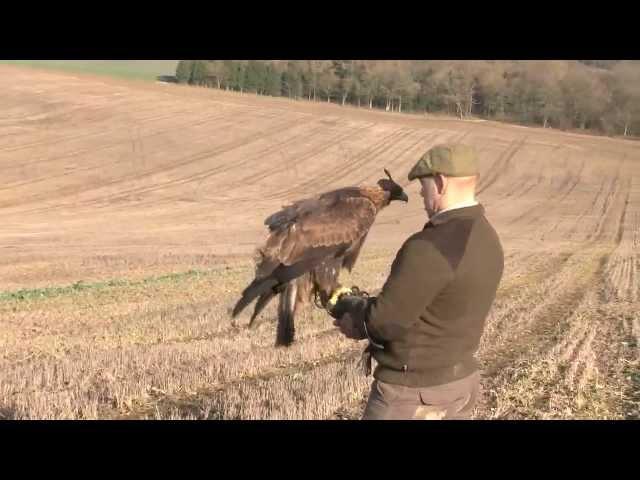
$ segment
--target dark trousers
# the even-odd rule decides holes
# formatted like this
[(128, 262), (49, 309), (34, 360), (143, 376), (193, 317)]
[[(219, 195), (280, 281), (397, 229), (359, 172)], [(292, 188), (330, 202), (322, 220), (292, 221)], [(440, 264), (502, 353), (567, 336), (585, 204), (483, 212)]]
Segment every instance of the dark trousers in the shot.
[(447, 384), (421, 388), (415, 388), (399, 385), (394, 385), (374, 380), (362, 420), (439, 420), (454, 419), (469, 419), (481, 393), (480, 372), (476, 372), (464, 378)]

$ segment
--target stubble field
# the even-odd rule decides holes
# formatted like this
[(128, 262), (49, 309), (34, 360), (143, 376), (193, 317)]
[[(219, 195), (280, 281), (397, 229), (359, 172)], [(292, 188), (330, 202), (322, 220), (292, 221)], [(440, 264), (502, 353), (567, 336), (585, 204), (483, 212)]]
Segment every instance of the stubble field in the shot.
[(141, 418), (306, 419), (359, 418), (370, 384), (356, 366), (364, 344), (342, 338), (322, 311), (309, 310), (297, 324), (297, 342), (289, 349), (275, 349), (275, 304), (268, 308), (257, 328), (247, 329), (249, 311), (232, 323), (228, 312), (253, 274), (252, 252), (265, 235), (262, 219), (289, 201), (341, 186), (376, 182), (385, 167), (406, 186), (409, 204), (393, 204), (379, 215), (352, 275), (343, 275), (342, 282), (373, 291), (382, 286), (399, 245), (427, 221), (416, 183), (406, 183), (407, 170), (428, 147), (444, 141), (462, 141), (478, 148), (482, 170), (478, 197), (501, 238), (506, 254), (505, 274), (478, 353), (483, 367), (484, 399), (475, 412), (475, 418), (541, 419), (546, 418), (638, 418), (640, 414), (640, 143), (487, 122), (430, 118), (157, 83), (145, 83), (0, 65), (0, 294), (0, 418)]

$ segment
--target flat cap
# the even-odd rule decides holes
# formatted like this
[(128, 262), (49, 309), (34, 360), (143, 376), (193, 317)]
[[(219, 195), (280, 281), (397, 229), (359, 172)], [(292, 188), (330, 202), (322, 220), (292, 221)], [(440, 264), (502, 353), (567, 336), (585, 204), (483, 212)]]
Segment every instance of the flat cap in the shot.
[(442, 174), (447, 176), (456, 177), (473, 176), (478, 174), (477, 156), (474, 148), (467, 145), (441, 144), (433, 147), (426, 152), (417, 162), (408, 174), (409, 181), (422, 177), (437, 174)]

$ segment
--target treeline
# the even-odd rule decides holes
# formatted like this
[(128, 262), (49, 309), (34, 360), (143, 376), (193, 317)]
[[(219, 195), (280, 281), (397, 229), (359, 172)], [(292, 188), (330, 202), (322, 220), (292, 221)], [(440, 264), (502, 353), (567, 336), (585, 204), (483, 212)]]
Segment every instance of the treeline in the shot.
[(462, 118), (475, 117), (565, 129), (586, 129), (613, 135), (640, 135), (640, 62), (603, 60), (566, 61), (406, 61), (340, 60), (276, 61), (184, 60), (178, 63), (176, 77), (178, 82), (257, 94), (347, 104), (399, 112), (444, 113)]

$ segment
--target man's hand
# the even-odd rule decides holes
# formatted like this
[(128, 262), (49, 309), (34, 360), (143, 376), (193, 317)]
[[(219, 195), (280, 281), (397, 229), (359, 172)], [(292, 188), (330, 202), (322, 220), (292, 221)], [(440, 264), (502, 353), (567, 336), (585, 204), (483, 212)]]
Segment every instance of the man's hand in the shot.
[(345, 335), (348, 338), (356, 340), (366, 339), (366, 331), (365, 333), (363, 322), (355, 319), (346, 311), (339, 319), (334, 320), (333, 324), (340, 329), (341, 333)]

